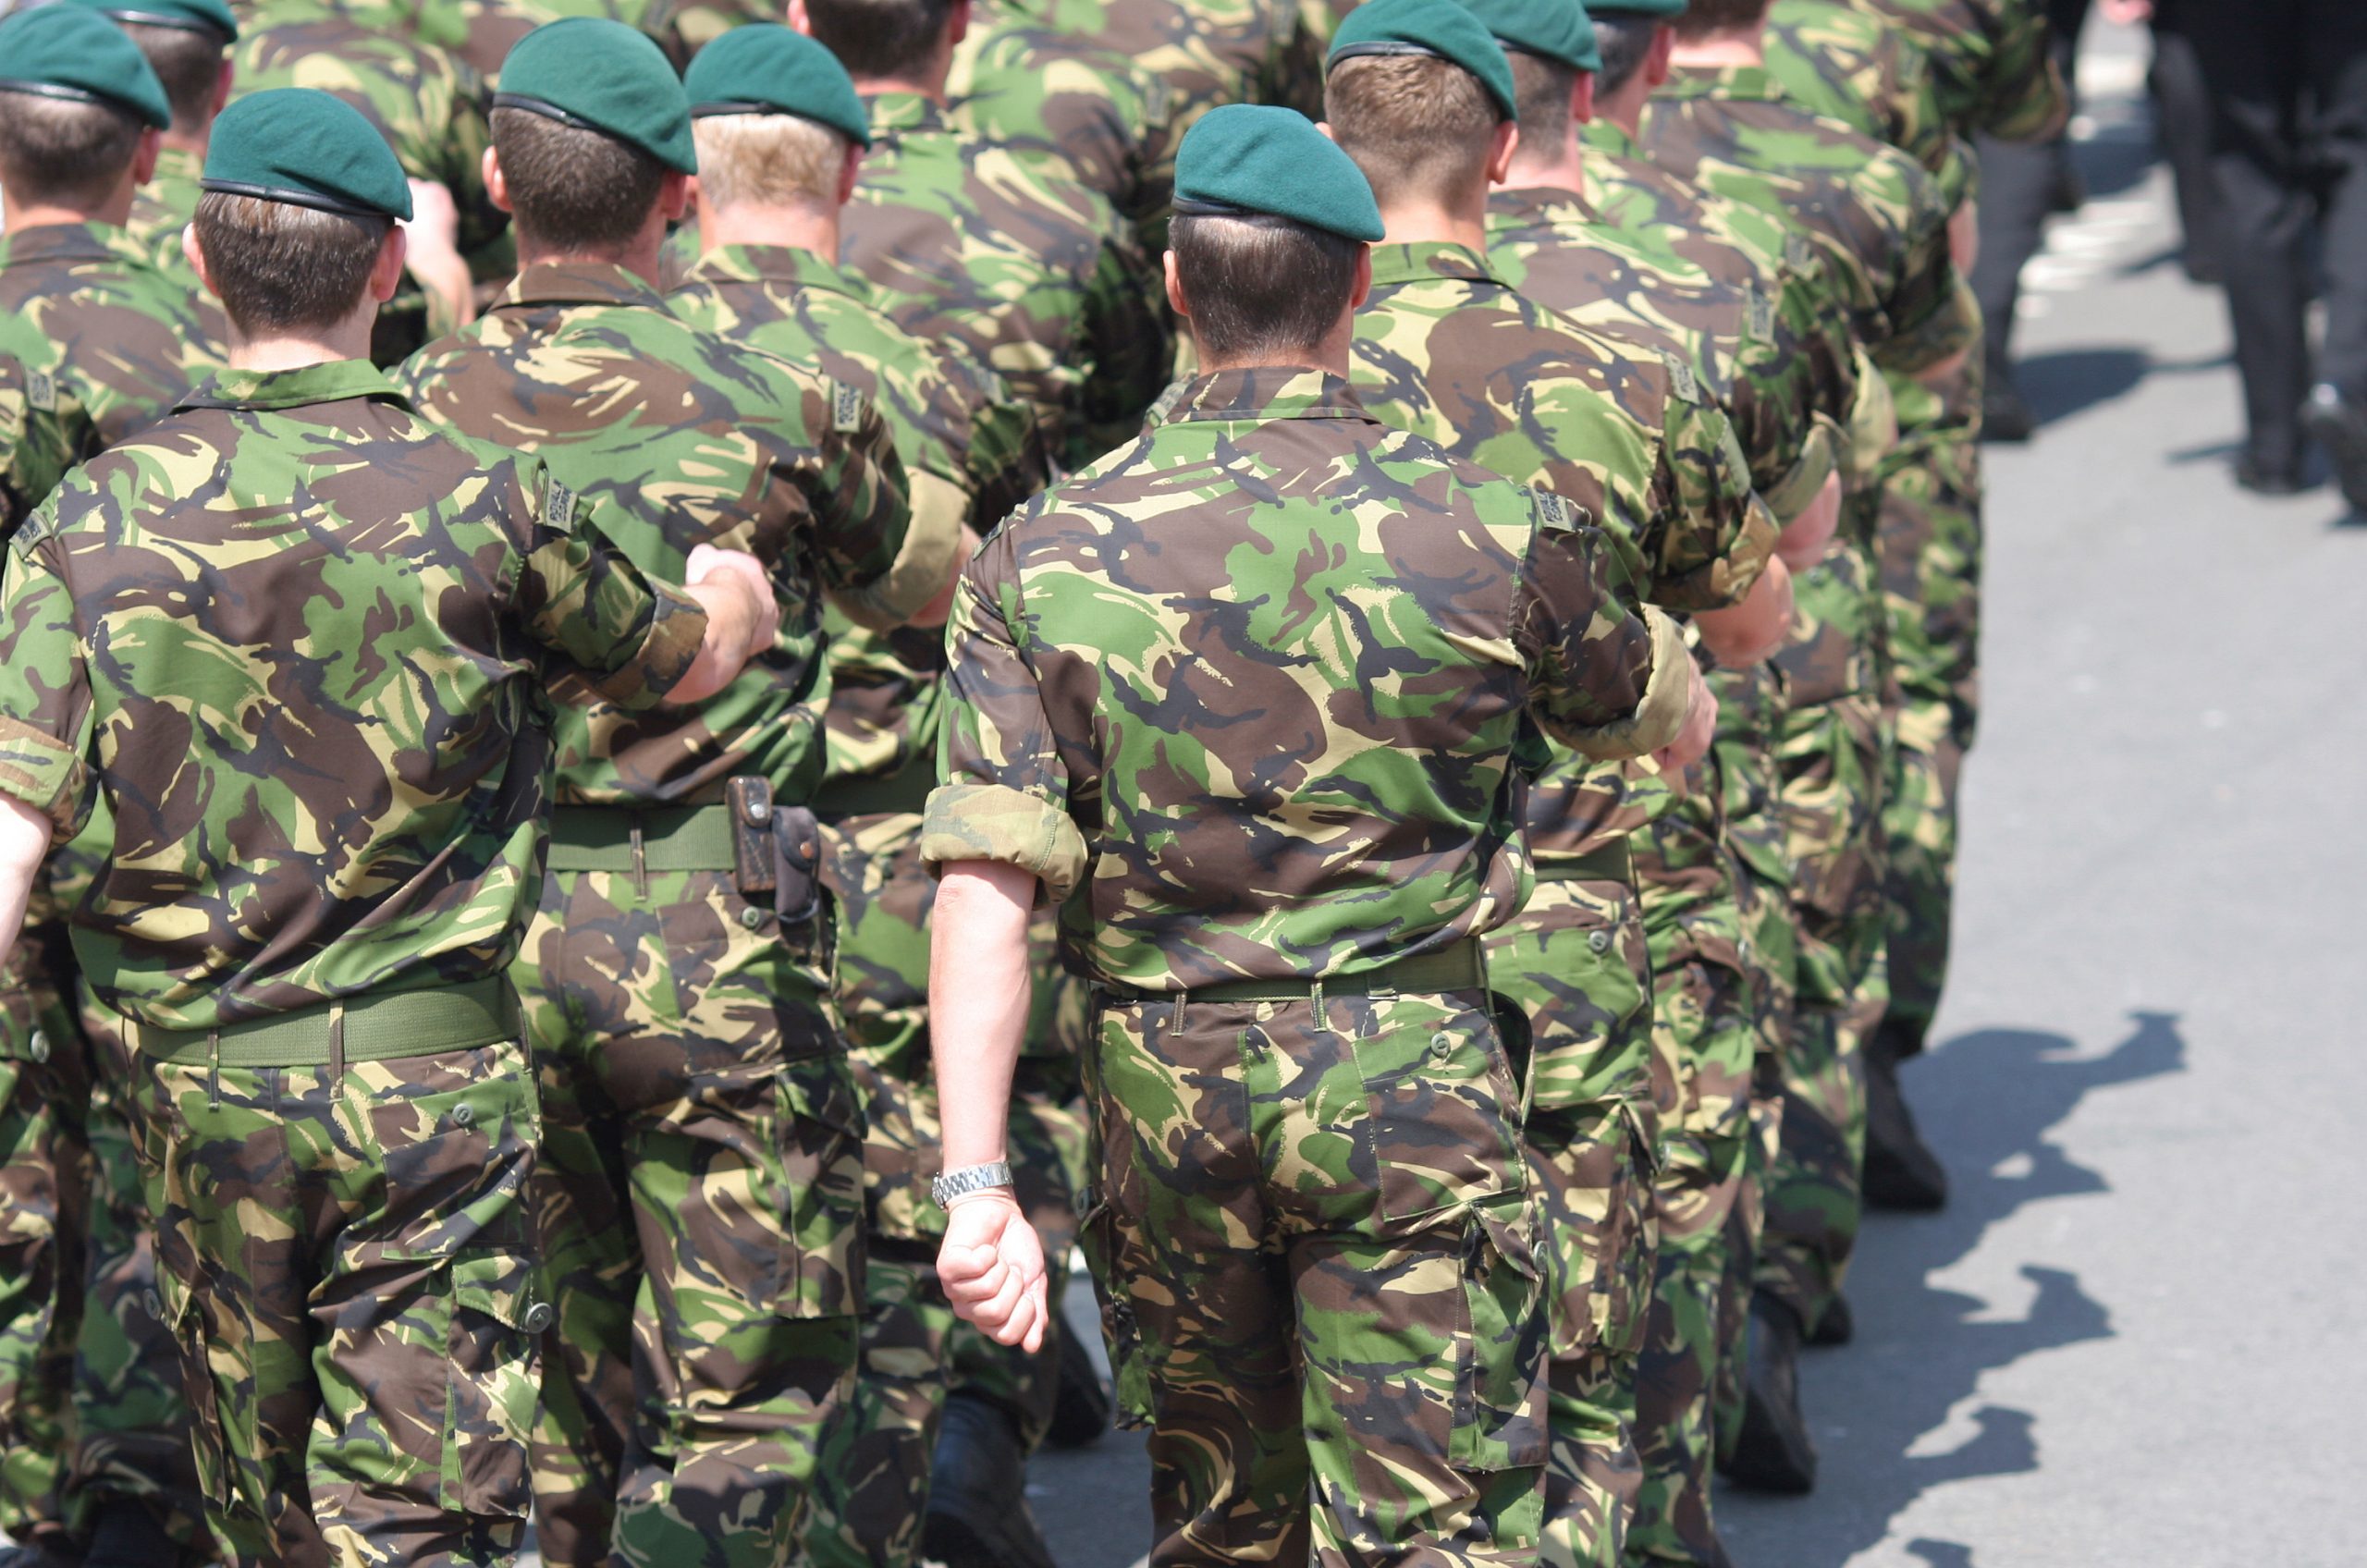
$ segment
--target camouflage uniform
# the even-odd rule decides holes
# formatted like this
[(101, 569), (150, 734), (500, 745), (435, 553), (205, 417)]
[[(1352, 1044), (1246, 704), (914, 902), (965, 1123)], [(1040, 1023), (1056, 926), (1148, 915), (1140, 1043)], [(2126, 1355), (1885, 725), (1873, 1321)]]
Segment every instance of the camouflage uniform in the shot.
[(689, 668), (705, 618), (619, 560), (540, 467), (424, 425), (370, 365), (347, 361), (278, 373), (223, 373), (155, 429), (92, 460), (16, 535), (0, 599), (0, 786), (72, 835), (103, 785), (115, 826), (105, 873), (77, 915), (76, 953), (105, 1006), (130, 1018), (143, 1059), (140, 1114), (160, 1237), (163, 1312), (179, 1337), (209, 1513), (234, 1562), (479, 1562), (517, 1548), (528, 1502), (526, 1438), (534, 1404), (535, 1243), (524, 1187), (533, 1166), (534, 1096), (502, 976), (531, 913), (549, 743), (541, 717), (546, 665), (578, 669), (608, 702), (646, 705)]
[(968, 569), (950, 623), (946, 784), (929, 801), (925, 861), (1003, 860), (1037, 875), (1061, 910), (1068, 948), (1101, 987), (1085, 1071), (1097, 1114), (1098, 1201), (1085, 1221), (1123, 1399), (1152, 1422), (1154, 1562), (1224, 1558), (1526, 1562), (1537, 1554), (1546, 1442), (1539, 1213), (1517, 1138), (1518, 1072), (1489, 1013), (1476, 942), (1525, 902), (1530, 879), (1515, 817), (1517, 768), (1535, 766), (1523, 709), (1569, 746), (1625, 755), (1666, 736), (1683, 708), (1682, 655), (1665, 622), (1651, 635), (1608, 595), (1599, 539), (1564, 501), (1522, 490), (1368, 418), (1346, 385), (1318, 372), (1228, 371), (1172, 388), (1147, 434), (1006, 522)]
[[(1885, 1051), (1899, 1057), (1919, 1050), (1937, 1010), (1949, 952), (1960, 766), (1976, 735), (1979, 701), (1978, 640), (1984, 495), (1979, 442), (1984, 358), (1978, 350), (1944, 387), (1900, 386), (1898, 401), (1906, 437), (1886, 478), (1882, 527), (1882, 574), (1892, 609), (1900, 692), (1897, 735), (1885, 806), (1891, 997), (1883, 1029)], [(1979, 131), (2004, 141), (2038, 141), (2059, 132), (2070, 102), (2051, 51), (2043, 7), (2020, 0), (1856, 0), (1881, 22), (1919, 42), (1932, 63), (1938, 112), (1959, 139)]]
[[(1524, 1006), (1533, 1035), (1526, 1137), (1548, 1217), (1552, 1317), (1551, 1460), (1545, 1559), (1554, 1564), (1618, 1562), (1634, 1467), (1629, 1402), (1643, 1298), (1617, 1282), (1650, 1277), (1651, 1238), (1641, 1219), (1662, 1112), (1650, 1076), (1651, 975), (1630, 840), (1671, 806), (1675, 794), (1648, 764), (1596, 766), (1562, 753), (1530, 788), (1524, 821), (1539, 879), (1537, 894), (1490, 946), (1491, 984)], [(1514, 292), (1479, 256), (1459, 246), (1386, 244), (1374, 248), (1372, 295), (1356, 317), (1351, 379), (1372, 414), (1601, 521), (1643, 595), (1679, 608), (1718, 608), (1738, 602), (1756, 582), (1776, 535), (1724, 413), (1707, 400), (1682, 349), (1586, 329)]]
[(184, 148), (166, 146), (160, 150), (154, 177), (138, 189), (124, 231), (147, 251), (151, 261), (162, 270), (185, 281), (193, 291), (198, 286), (183, 251), (182, 232), (192, 218), (200, 197), (201, 154)]
[[(933, 884), (919, 864), (920, 806), (934, 778), (945, 640), (939, 629), (865, 630), (832, 613), (825, 782), (816, 802), (826, 826), (838, 920), (836, 991), (864, 1112), (867, 1257), (861, 1355), (853, 1391), (826, 1429), (800, 1556), (818, 1567), (907, 1564), (917, 1560), (939, 1415), (950, 1386), (954, 1315), (935, 1283), (934, 1258), (944, 1223), (926, 1189), (939, 1136), (925, 1022)], [(730, 247), (703, 256), (668, 299), (684, 320), (784, 359), (815, 365), (872, 397), (891, 428), (912, 480), (914, 513), (987, 527), (1042, 485), (1032, 413), (969, 356), (912, 339), (870, 306), (868, 286), (810, 253), (778, 247)], [(1075, 1121), (1073, 1049), (1024, 1066), (1014, 1106), (1013, 1162), (1036, 1214), (1066, 1219), (1047, 1247), (1058, 1263), (1074, 1229), (1071, 1167), (1082, 1163), (1082, 1125), (1068, 1128), (1066, 1158), (1027, 1159), (1046, 1143), (1023, 1136), (1033, 1126)], [(1056, 1002), (1058, 986), (1043, 985), (1038, 1001)]]
[(1153, 305), (1147, 263), (1106, 201), (1050, 165), (959, 129), (944, 109), (917, 93), (889, 92), (866, 100), (874, 139), (853, 197), (842, 214), (841, 263), (874, 285), (881, 307), (903, 330), (926, 340), (951, 340), (985, 361), (1036, 409), (1046, 446), (1057, 461), (1084, 461), (1130, 437), (1166, 379), (1170, 334)]
[(1237, 103), (1281, 104), (1318, 117), (1321, 112), (1325, 58), (1335, 15), (1319, 0), (1019, 0), (1041, 23), (1066, 34), (1092, 39), (1098, 45), (1135, 62), (1139, 71), (1163, 84), (1171, 96), (1176, 138), (1216, 105)]
[[(1796, 579), (1800, 619), (1779, 662), (1787, 692), (1775, 750), (1797, 925), (1793, 1005), (1783, 1070), (1782, 1156), (1764, 1193), (1767, 1243), (1757, 1278), (1812, 1327), (1838, 1290), (1855, 1232), (1863, 1121), (1862, 1042), (1883, 1001), (1883, 913), (1878, 816), (1887, 741), (1881, 722), (1888, 643), (1874, 560), (1875, 494), (1861, 490), (1846, 503), (1841, 533), (1821, 564)], [(1793, 106), (1763, 68), (1682, 69), (1648, 109), (1642, 140), (1654, 159), (1677, 177), (1797, 226), (1821, 254), (1856, 335), (1880, 366), (1910, 374), (1968, 346), (1978, 319), (1946, 254), (1946, 210), (1929, 177), (1907, 156)], [(1693, 1562), (1721, 1560), (1707, 1491), (1722, 1295), (1741, 1275), (1725, 1256), (1751, 1155), (1748, 1075), (1735, 1074), (1720, 1104), (1720, 1203), (1698, 1214), (1699, 1249), (1676, 1249), (1662, 1292), (1672, 1329), (1664, 1340), (1691, 1347), (1694, 1360), (1680, 1386), (1686, 1404), (1662, 1454), (1668, 1490), (1649, 1489), (1641, 1536), (1651, 1553)], [(1751, 1038), (1756, 1009), (1747, 998), (1729, 1011), (1731, 1035)]]
[(612, 264), (545, 263), (527, 268), (477, 324), (423, 350), (402, 373), (423, 410), (462, 430), (542, 453), (567, 484), (618, 507), (619, 545), (651, 570), (674, 575), (698, 543), (746, 545), (770, 568), (784, 616), (772, 650), (706, 704), (640, 719), (595, 705), (559, 715), (551, 868), (516, 972), (540, 1076), (546, 1164), (537, 1197), (561, 1317), (555, 1341), (567, 1376), (551, 1378), (536, 1471), (541, 1550), (554, 1562), (632, 1562), (779, 1563), (790, 1551), (820, 1430), (852, 1378), (861, 1293), (861, 1117), (829, 993), (831, 924), (826, 901), (797, 921), (748, 896), (734, 875), (726, 786), (736, 776), (766, 780), (780, 813), (809, 801), (821, 773), (822, 590), (870, 625), (892, 625), (934, 594), (952, 563), (953, 520), (909, 527), (902, 472), (877, 411), (857, 390), (681, 324), (638, 277)]
[(1764, 38), (1766, 67), (1791, 101), (1908, 154), (1932, 176), (1951, 213), (1971, 196), (1976, 170), (1970, 149), (1942, 112), (1932, 55), (1910, 33), (1842, 0), (1776, 0)]
[(420, 40), (450, 55), (489, 84), (497, 81), (510, 47), (533, 28), (565, 17), (586, 16), (615, 19), (646, 33), (665, 50), (678, 70), (686, 66), (692, 52), (678, 25), (674, 0), (416, 0), (410, 18)]

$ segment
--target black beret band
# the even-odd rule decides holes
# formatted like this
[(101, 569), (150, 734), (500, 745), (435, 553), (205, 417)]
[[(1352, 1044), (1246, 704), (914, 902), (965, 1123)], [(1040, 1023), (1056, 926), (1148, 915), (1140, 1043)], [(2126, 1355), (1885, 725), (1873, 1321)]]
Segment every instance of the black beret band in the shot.
[(308, 190), (217, 179), (201, 179), (200, 188), (205, 191), (301, 206), (352, 217), (390, 223), (397, 221), (393, 214), (382, 209)]

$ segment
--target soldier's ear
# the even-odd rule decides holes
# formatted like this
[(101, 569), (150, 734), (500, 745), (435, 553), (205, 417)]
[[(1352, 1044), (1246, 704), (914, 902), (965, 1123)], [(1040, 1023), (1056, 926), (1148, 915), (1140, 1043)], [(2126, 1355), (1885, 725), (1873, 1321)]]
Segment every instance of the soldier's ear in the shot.
[(136, 188), (146, 185), (153, 177), (161, 148), (162, 132), (152, 127), (142, 129), (135, 148), (130, 173), (132, 185)]
[(374, 307), (390, 300), (399, 289), (403, 280), (408, 255), (408, 232), (400, 223), (391, 223), (372, 268), (367, 291)]
[(1372, 286), (1372, 276), (1371, 246), (1367, 244), (1360, 248), (1351, 293), (1350, 314), (1361, 309), (1368, 300)]
[(1162, 253), (1162, 267), (1166, 298), (1178, 317), (1188, 320), (1191, 313), (1190, 307), (1180, 280), (1174, 252), (1170, 249)]
[(1675, 36), (1674, 27), (1665, 21), (1655, 25), (1644, 68), (1648, 86), (1657, 88), (1667, 83), (1673, 73), (1673, 57)]
[(198, 236), (197, 226), (192, 222), (183, 227), (181, 238), (182, 254), (208, 293), (219, 297), (219, 289), (215, 288), (210, 275), (210, 268)]
[(949, 11), (949, 42), (957, 45), (963, 41), (969, 29), (972, 10), (970, 0), (954, 0)]
[(842, 208), (851, 201), (858, 182), (865, 150), (859, 144), (850, 141), (846, 148), (837, 190), (837, 203)]
[(662, 178), (658, 195), (658, 207), (666, 222), (669, 225), (681, 222), (688, 209), (693, 177), (669, 170)]
[(505, 176), (501, 167), (497, 149), (489, 144), (484, 151), (481, 160), (481, 174), (488, 199), (497, 210), (506, 213), (513, 212)]
[(1493, 132), (1485, 168), (1487, 182), (1490, 186), (1502, 186), (1509, 177), (1512, 164), (1519, 140), (1519, 132), (1516, 123), (1510, 118), (1499, 122)]
[(1581, 71), (1576, 74), (1573, 86), (1569, 110), (1570, 120), (1575, 125), (1588, 124), (1594, 119), (1598, 80), (1595, 72)]
[(221, 65), (208, 115), (209, 119), (219, 115), (228, 103), (235, 85), (236, 69), (232, 61), (226, 56)]
[(789, 0), (786, 15), (788, 25), (798, 33), (808, 36), (812, 35), (812, 24), (803, 0)]

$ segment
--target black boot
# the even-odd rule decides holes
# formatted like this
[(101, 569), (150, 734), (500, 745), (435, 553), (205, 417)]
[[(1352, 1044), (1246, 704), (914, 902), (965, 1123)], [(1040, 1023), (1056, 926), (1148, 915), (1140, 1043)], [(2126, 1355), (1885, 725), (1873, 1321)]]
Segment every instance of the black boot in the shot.
[(1112, 1391), (1099, 1375), (1085, 1342), (1063, 1321), (1052, 1327), (1057, 1340), (1058, 1381), (1055, 1404), (1047, 1436), (1049, 1441), (1061, 1448), (1081, 1448), (1097, 1442), (1109, 1428), (1112, 1414)]
[(1854, 1317), (1846, 1295), (1836, 1294), (1808, 1336), (1806, 1342), (1816, 1349), (1846, 1346), (1854, 1341)]
[(2037, 427), (2036, 415), (2015, 385), (2010, 374), (1992, 366), (1983, 396), (1981, 439), (1993, 444), (2023, 444), (2030, 440)]
[(924, 1527), (923, 1556), (951, 1568), (1057, 1568), (1025, 1499), (1026, 1458), (1016, 1424), (998, 1404), (958, 1391), (948, 1399), (935, 1455), (929, 1503)]
[(74, 1554), (69, 1542), (60, 1536), (45, 1537), (34, 1543), (0, 1546), (0, 1568), (79, 1568), (82, 1559)]
[(2321, 385), (2314, 389), (2300, 413), (2303, 426), (2325, 451), (2335, 466), (2337, 484), (2347, 502), (2359, 513), (2367, 516), (2367, 402), (2347, 396), (2331, 385)]
[(1871, 1207), (1906, 1212), (1934, 1212), (1944, 1207), (1948, 1195), (1945, 1168), (1922, 1140), (1903, 1095), (1898, 1077), (1899, 1063), (1908, 1052), (1905, 1039), (1886, 1022), (1867, 1044), (1867, 1140), (1862, 1182), (1863, 1199)]
[(1762, 1291), (1754, 1295), (1750, 1312), (1743, 1421), (1733, 1451), (1723, 1469), (1735, 1486), (1751, 1490), (1793, 1495), (1810, 1493), (1816, 1479), (1817, 1456), (1799, 1408), (1797, 1368), (1802, 1325), (1792, 1307)]
[(116, 1498), (100, 1511), (83, 1568), (177, 1568), (183, 1557), (179, 1547), (151, 1510), (131, 1498)]

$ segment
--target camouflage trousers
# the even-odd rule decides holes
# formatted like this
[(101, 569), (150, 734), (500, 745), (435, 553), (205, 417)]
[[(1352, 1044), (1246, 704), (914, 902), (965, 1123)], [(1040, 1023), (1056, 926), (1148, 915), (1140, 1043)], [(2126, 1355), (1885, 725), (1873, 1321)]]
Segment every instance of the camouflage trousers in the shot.
[(1634, 1439), (1636, 1370), (1656, 1242), (1649, 1193), (1659, 1121), (1651, 1080), (1651, 972), (1637, 894), (1631, 884), (1551, 876), (1542, 872), (1522, 913), (1489, 939), (1489, 985), (1524, 1011), (1531, 1032), (1529, 1086), (1524, 1137), (1542, 1217), (1549, 1303), (1549, 1457), (1542, 1562), (1551, 1568), (1617, 1568), (1641, 1476)]
[(1794, 858), (1793, 902), (1797, 920), (1796, 999), (1784, 1061), (1780, 1145), (1764, 1191), (1765, 1218), (1757, 1283), (1793, 1308), (1811, 1329), (1842, 1288), (1861, 1219), (1860, 1184), (1865, 1131), (1864, 1046), (1886, 1005), (1884, 886), (1880, 814), (1887, 750), (1877, 702), (1868, 697), (1849, 697), (1790, 714), (1777, 752), (1783, 777), (1782, 810)]
[(1220, 1562), (1528, 1563), (1539, 1554), (1547, 1452), (1547, 1314), (1539, 1267), (1537, 1224), (1515, 1116), (1515, 1072), (1482, 991), (1285, 1001), (1106, 1000), (1085, 1066), (1097, 1121), (1098, 1198), (1084, 1221), (1122, 1403), (1151, 1425), (1153, 1565)]
[(1659, 1244), (1637, 1376), (1637, 1434), (1643, 1477), (1625, 1561), (1722, 1563), (1710, 1488), (1715, 1458), (1714, 1395), (1723, 1351), (1720, 1320), (1729, 1224), (1745, 1197), (1752, 1072), (1759, 1044), (1757, 1001), (1749, 981), (1750, 937), (1743, 902), (1741, 865), (1726, 842), (1721, 791), (1713, 787), (1653, 825), (1637, 865), (1654, 974), (1654, 1039), (1677, 1088), (1676, 1109), (1667, 1120), (1652, 1198)]
[[(881, 813), (840, 820), (829, 828), (830, 881), (838, 907), (838, 996), (865, 1117), (865, 1209), (870, 1240), (861, 1353), (852, 1394), (829, 1421), (803, 1538), (802, 1559), (818, 1568), (902, 1568), (918, 1561), (938, 1430), (947, 1396), (959, 1387), (1007, 1411), (1031, 1452), (1049, 1427), (1058, 1387), (1054, 1345), (1033, 1355), (994, 1342), (954, 1317), (937, 1283), (935, 1261), (945, 1221), (927, 1191), (941, 1143), (926, 1026), (928, 924), (936, 885), (917, 859), (919, 816)], [(1008, 1150), (1021, 1200), (1043, 1239), (1058, 1301), (1077, 1231), (1075, 1199), (1083, 1185), (1087, 1136), (1075, 1063), (1082, 991), (1049, 964), (1049, 919), (1037, 947), (1036, 1002), (1027, 1047), (1013, 1080)]]
[(538, 1383), (537, 1331), (550, 1314), (539, 1299), (528, 1187), (535, 1166), (535, 1089), (522, 1047), (514, 1040), (474, 1049), (347, 1066), (249, 1069), (145, 1058), (138, 1109), (158, 1228), (160, 1301), (181, 1351), (200, 1482), (221, 1551), (236, 1564), (470, 1564), (507, 1562), (521, 1546), (531, 1500), (528, 1452)]
[(0, 970), (0, 1528), (20, 1542), (63, 1536), (67, 1459), (69, 1450), (68, 1391), (75, 1338), (81, 1312), (84, 1226), (89, 1165), (84, 1109), (91, 1096), (87, 1064), (69, 1009), (62, 1005), (40, 941), (29, 934)]
[(770, 906), (744, 899), (729, 872), (552, 871), (516, 967), (543, 1103), (543, 1161), (533, 1193), (558, 1319), (546, 1345), (545, 1410), (534, 1450), (538, 1541), (546, 1562), (775, 1568), (790, 1560), (823, 1431), (852, 1384), (862, 1293), (862, 1119), (830, 995), (831, 914), (786, 931)]
[(1919, 1048), (1934, 1015), (1944, 981), (1951, 935), (1959, 778), (1963, 757), (1973, 743), (1979, 707), (1979, 606), (1983, 548), (1982, 481), (1977, 427), (1969, 419), (1944, 419), (1914, 435), (1885, 466), (1879, 550), (1898, 688), (1892, 717), (1895, 736), (1883, 809), (1888, 901), (1889, 1019), (1905, 1047)]

